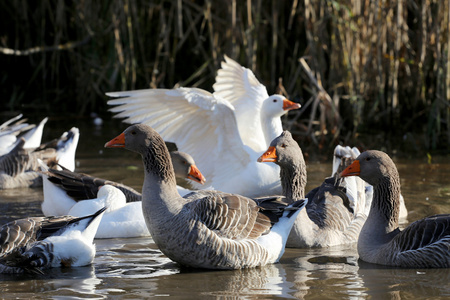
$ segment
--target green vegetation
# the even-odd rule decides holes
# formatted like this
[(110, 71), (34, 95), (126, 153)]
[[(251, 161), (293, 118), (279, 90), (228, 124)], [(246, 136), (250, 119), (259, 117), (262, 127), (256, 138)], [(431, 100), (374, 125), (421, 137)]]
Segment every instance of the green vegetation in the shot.
[(107, 109), (105, 92), (131, 89), (194, 86), (210, 90), (224, 53), (251, 69), (271, 93), (282, 90), (292, 100), (301, 102), (304, 107), (284, 120), (287, 128), (306, 143), (326, 149), (339, 142), (354, 144), (367, 148), (373, 147), (425, 153), (425, 149), (447, 153), (450, 149), (450, 76), (449, 1), (430, 0), (316, 1), (209, 0), (143, 1), (132, 0), (112, 1), (32, 1), (17, 0), (1, 2), (0, 61), (3, 69), (0, 76), (2, 100), (0, 106), (1, 111), (18, 111), (37, 110), (44, 113), (74, 113), (85, 115), (92, 111), (105, 114)]

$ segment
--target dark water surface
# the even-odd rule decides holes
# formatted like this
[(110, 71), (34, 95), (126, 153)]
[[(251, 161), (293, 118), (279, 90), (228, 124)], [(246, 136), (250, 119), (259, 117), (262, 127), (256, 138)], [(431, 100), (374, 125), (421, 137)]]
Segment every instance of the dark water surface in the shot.
[[(54, 298), (58, 299), (99, 298), (122, 298), (127, 299), (148, 298), (209, 299), (213, 298), (228, 299), (271, 299), (276, 298), (333, 299), (341, 298), (348, 299), (439, 299), (450, 298), (450, 269), (395, 269), (359, 262), (355, 246), (336, 247), (321, 249), (287, 249), (280, 263), (260, 268), (232, 271), (210, 271), (183, 269), (161, 254), (151, 238), (131, 238), (127, 239), (96, 239), (97, 255), (92, 266), (78, 268), (45, 270), (45, 275), (24, 275), (20, 276), (0, 275), (0, 297), (6, 299)], [(98, 129), (90, 124), (90, 120), (76, 120), (69, 122), (50, 120), (45, 130), (44, 141), (57, 137), (64, 131), (75, 125), (80, 128), (81, 134), (77, 155), (77, 170), (83, 172), (121, 182), (140, 190), (144, 178), (139, 155), (124, 150), (103, 148), (104, 143), (119, 134), (126, 127), (118, 122), (108, 122)], [(426, 158), (410, 160), (396, 160), (402, 180), (402, 190), (409, 213), (408, 221), (412, 221), (435, 213), (450, 213), (450, 157), (440, 157), (432, 159), (432, 164), (428, 164)], [(41, 189), (18, 189), (0, 191), (0, 225), (14, 219), (32, 215), (42, 215), (40, 207), (43, 197)], [(308, 190), (317, 185), (331, 172), (331, 163), (308, 162)]]

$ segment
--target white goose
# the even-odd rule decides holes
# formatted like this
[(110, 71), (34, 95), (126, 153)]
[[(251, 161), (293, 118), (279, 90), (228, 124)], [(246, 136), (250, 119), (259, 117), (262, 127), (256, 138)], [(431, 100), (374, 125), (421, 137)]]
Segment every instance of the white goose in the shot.
[(358, 241), (358, 252), (361, 260), (372, 263), (399, 267), (420, 268), (450, 268), (450, 214), (445, 214), (432, 216), (416, 221), (401, 231), (399, 229), (400, 179), (397, 169), (394, 163), (386, 153), (374, 150), (364, 152), (348, 167), (342, 172), (340, 176), (358, 176), (373, 186), (374, 190), (372, 202), (369, 215), (361, 231)]
[(39, 164), (38, 159), (48, 162), (55, 161), (67, 168), (73, 170), (75, 166), (75, 154), (79, 136), (79, 130), (73, 127), (69, 132), (65, 132), (57, 142), (55, 146), (51, 146), (43, 145), (39, 148), (30, 150), (24, 149), (25, 141), (22, 137), (14, 148), (8, 153), (0, 157), (0, 189), (7, 189), (23, 187), (37, 187), (42, 185), (42, 181), (38, 172)]
[(59, 267), (72, 267), (83, 266), (91, 264), (95, 255), (95, 247), (93, 240), (105, 208), (102, 208), (93, 214), (88, 216), (76, 217), (71, 216), (53, 217), (32, 217), (24, 219), (15, 220), (4, 225), (0, 228), (0, 244), (1, 248), (0, 259), (0, 273), (22, 273), (26, 272), (35, 273), (42, 273), (42, 268)]
[[(303, 248), (308, 247), (324, 247), (354, 243), (357, 241), (360, 230), (366, 219), (365, 208), (365, 195), (364, 182), (352, 182), (351, 180), (343, 182), (334, 176), (326, 179), (322, 185), (307, 194), (308, 204), (305, 210), (301, 211), (289, 236), (287, 247)], [(280, 166), (280, 176), (284, 196), (288, 199), (299, 199), (304, 198), (304, 191), (307, 179), (305, 162), (300, 147), (288, 131), (284, 131), (280, 136), (273, 140), (269, 148), (257, 161), (264, 162), (273, 162)]]
[[(235, 269), (260, 266), (277, 262), (283, 253), (286, 240), (295, 218), (306, 203), (306, 200), (299, 200), (288, 206), (281, 203), (271, 209), (262, 209), (251, 199), (235, 194), (203, 190), (191, 193), (184, 198), (177, 193), (175, 177), (168, 150), (159, 134), (148, 126), (140, 124), (129, 127), (121, 134), (104, 145), (110, 148), (124, 148), (141, 154), (145, 168), (145, 178), (143, 188), (142, 204), (144, 216), (149, 230), (153, 239), (163, 253), (171, 259), (183, 265), (198, 268), (221, 269)], [(267, 200), (268, 203), (275, 205), (274, 201)]]
[[(142, 123), (152, 126), (166, 140), (176, 143), (179, 149), (191, 154), (198, 164), (199, 168), (207, 179), (205, 186), (211, 186), (218, 190), (255, 197), (282, 193), (278, 177), (279, 169), (276, 165), (257, 164), (256, 160), (262, 150), (267, 148), (266, 138), (279, 135), (282, 131), (281, 116), (289, 110), (299, 108), (300, 105), (292, 102), (279, 95), (268, 96), (266, 90), (256, 79), (250, 70), (241, 68), (237, 72), (230, 71), (230, 75), (218, 76), (216, 88), (217, 92), (213, 94), (197, 88), (179, 88), (171, 90), (160, 89), (140, 90), (123, 92), (107, 93), (110, 97), (125, 97), (108, 101), (109, 105), (117, 105), (110, 109), (119, 118), (126, 118), (123, 122), (134, 123)], [(231, 96), (224, 91), (225, 81), (234, 76), (241, 76), (233, 82), (241, 80), (243, 84), (239, 87), (231, 83), (238, 98), (230, 103)], [(230, 61), (222, 66), (233, 65)], [(229, 71), (228, 67), (223, 70)]]
[[(132, 202), (141, 201), (141, 193), (126, 185), (108, 180), (95, 177), (87, 174), (74, 172), (66, 169), (60, 170), (53, 169), (42, 163), (40, 166), (43, 179), (43, 188), (44, 200), (41, 207), (45, 216), (56, 215), (63, 215), (69, 213), (69, 211), (78, 201), (91, 199), (96, 202), (99, 187), (106, 185), (112, 185), (122, 191), (126, 198), (127, 203)], [(170, 152), (176, 176), (178, 180), (182, 181), (191, 180), (203, 184), (205, 179), (196, 166), (195, 162), (189, 154), (177, 151)], [(177, 189), (181, 196), (183, 196), (193, 191), (177, 185)], [(142, 211), (138, 213), (142, 216)]]

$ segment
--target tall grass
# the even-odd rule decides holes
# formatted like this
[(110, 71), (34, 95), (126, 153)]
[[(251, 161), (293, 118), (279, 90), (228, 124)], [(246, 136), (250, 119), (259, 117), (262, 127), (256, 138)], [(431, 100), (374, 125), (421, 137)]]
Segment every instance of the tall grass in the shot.
[(107, 110), (105, 92), (130, 89), (193, 86), (210, 90), (224, 53), (254, 71), (270, 93), (281, 90), (291, 98), (302, 102), (303, 108), (284, 119), (286, 127), (306, 143), (325, 148), (337, 143), (356, 143), (364, 147), (380, 146), (417, 151), (425, 149), (450, 150), (450, 77), (449, 2), (436, 0), (336, 0), (248, 1), (226, 0), (218, 1), (164, 0), (146, 1), (131, 0), (113, 1), (31, 1), (18, 0), (1, 2), (0, 60), (3, 71), (0, 76), (2, 101), (0, 107), (3, 111), (37, 109), (47, 112), (77, 112), (80, 116), (92, 111), (103, 112)]

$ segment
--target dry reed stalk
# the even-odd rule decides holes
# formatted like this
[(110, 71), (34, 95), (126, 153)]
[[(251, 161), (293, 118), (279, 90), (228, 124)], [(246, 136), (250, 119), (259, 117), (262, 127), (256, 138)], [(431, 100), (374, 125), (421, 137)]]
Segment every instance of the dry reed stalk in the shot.
[(118, 18), (115, 14), (112, 14), (112, 19), (114, 27), (114, 36), (115, 46), (117, 53), (117, 57), (119, 64), (121, 68), (121, 74), (122, 74), (121, 78), (122, 84), (122, 88), (126, 86), (126, 74), (124, 69), (125, 63), (125, 57), (123, 49), (121, 43), (121, 36), (118, 23), (119, 23)]
[[(447, 37), (446, 51), (447, 55), (447, 59), (446, 80), (446, 95), (445, 99), (447, 99), (446, 108), (446, 114), (447, 134), (447, 138), (449, 145), (450, 143), (450, 107), (449, 103), (450, 99), (450, 37)], [(446, 14), (445, 14), (443, 22), (444, 26), (444, 31), (445, 29), (447, 33), (450, 32), (450, 4), (447, 3), (447, 8), (444, 10), (448, 13)]]
[(231, 29), (227, 32), (230, 32), (231, 40), (232, 48), (231, 46), (231, 51), (232, 55), (236, 55), (237, 54), (236, 47), (236, 33), (238, 29), (236, 21), (236, 0), (232, 0), (231, 11)]
[(271, 55), (269, 55), (270, 63), (270, 76), (271, 82), (275, 82), (275, 81), (277, 77), (275, 74), (276, 66), (276, 56), (274, 55), (277, 51), (278, 46), (279, 27), (278, 23), (279, 21), (280, 15), (278, 7), (279, 1), (272, 1), (272, 11), (271, 9), (272, 15), (272, 32), (271, 51)]
[(183, 1), (181, 0), (177, 0), (177, 6), (176, 4), (177, 12), (177, 28), (178, 38), (182, 38), (184, 34), (183, 33)]
[(77, 41), (73, 41), (52, 46), (38, 46), (27, 49), (22, 50), (0, 47), (0, 53), (5, 55), (20, 56), (29, 56), (35, 54), (46, 52), (53, 52), (74, 49), (84, 45), (91, 40), (92, 36), (87, 36), (81, 40)]
[(130, 86), (133, 90), (136, 86), (136, 74), (137, 70), (136, 69), (137, 64), (136, 63), (136, 59), (134, 37), (134, 33), (132, 21), (132, 18), (130, 10), (130, 0), (126, 0), (124, 7), (124, 12), (126, 17), (126, 21), (128, 37), (129, 58), (129, 62), (127, 66), (128, 76), (126, 76), (130, 78)]
[[(328, 93), (326, 92), (321, 83), (320, 80), (316, 79), (312, 71), (307, 63), (304, 58), (300, 58), (299, 61), (301, 65), (309, 79), (312, 85), (315, 87), (314, 92), (314, 100), (312, 110), (310, 116), (306, 134), (314, 136), (321, 136), (321, 141), (320, 145), (323, 146), (324, 136), (329, 132), (335, 134), (338, 129), (338, 124), (341, 122), (339, 113), (332, 100)], [(320, 107), (320, 111), (319, 124), (320, 130), (317, 132), (313, 131), (313, 126), (315, 122), (315, 117), (318, 106)], [(327, 123), (331, 125), (327, 126)]]
[(398, 106), (398, 77), (399, 71), (400, 55), (400, 51), (402, 36), (402, 27), (403, 20), (402, 15), (403, 1), (398, 0), (397, 5), (395, 29), (395, 45), (393, 51), (394, 56), (393, 57), (394, 63), (393, 67), (392, 100), (392, 106), (393, 110), (396, 110)]

